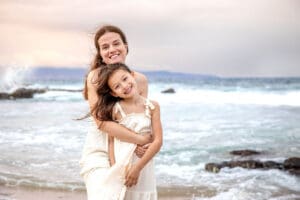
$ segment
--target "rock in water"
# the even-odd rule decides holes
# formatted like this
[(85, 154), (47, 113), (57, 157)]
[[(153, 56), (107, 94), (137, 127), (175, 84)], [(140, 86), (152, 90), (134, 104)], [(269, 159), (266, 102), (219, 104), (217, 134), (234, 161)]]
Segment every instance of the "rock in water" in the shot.
[(11, 93), (0, 93), (0, 99), (9, 99), (26, 98), (33, 98), (33, 95), (36, 93), (45, 93), (46, 91), (46, 89), (32, 89), (20, 88)]
[(230, 154), (234, 155), (245, 156), (256, 155), (262, 153), (254, 150), (244, 149), (246, 150), (235, 150), (230, 152)]
[(175, 90), (172, 88), (167, 89), (160, 92), (164, 93), (175, 93)]

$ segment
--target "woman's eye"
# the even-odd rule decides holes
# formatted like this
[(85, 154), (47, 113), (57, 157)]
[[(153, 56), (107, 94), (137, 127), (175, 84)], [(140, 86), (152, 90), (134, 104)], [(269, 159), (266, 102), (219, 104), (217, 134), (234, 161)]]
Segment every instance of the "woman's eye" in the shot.
[(103, 45), (102, 50), (104, 50), (108, 49), (108, 46), (104, 46)]
[(127, 79), (127, 77), (126, 77), (122, 80), (126, 81)]
[(119, 42), (115, 42), (114, 45), (117, 46), (121, 43)]

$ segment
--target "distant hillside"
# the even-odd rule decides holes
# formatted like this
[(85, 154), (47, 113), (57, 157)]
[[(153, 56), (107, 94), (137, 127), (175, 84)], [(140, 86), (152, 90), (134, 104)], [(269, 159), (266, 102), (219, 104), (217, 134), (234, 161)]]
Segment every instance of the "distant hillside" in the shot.
[(36, 68), (33, 70), (31, 78), (39, 80), (81, 80), (83, 79), (85, 75), (87, 70), (83, 68), (62, 68), (44, 67), (38, 67), (40, 68)]
[[(87, 72), (87, 69), (81, 68), (66, 68), (68, 67), (63, 68), (43, 67), (38, 67), (40, 68), (35, 68), (32, 74), (31, 78), (39, 80), (83, 80)], [(141, 71), (141, 73), (144, 73), (148, 78), (150, 80), (169, 81), (193, 79), (208, 79), (217, 78), (216, 76), (208, 75), (193, 74), (185, 73), (174, 72), (164, 71)]]

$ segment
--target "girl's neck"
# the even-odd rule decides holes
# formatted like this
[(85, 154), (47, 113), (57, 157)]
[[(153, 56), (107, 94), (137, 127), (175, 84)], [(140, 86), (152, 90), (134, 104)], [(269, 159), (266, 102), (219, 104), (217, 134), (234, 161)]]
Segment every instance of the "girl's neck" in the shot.
[(140, 104), (143, 100), (144, 99), (141, 95), (140, 96), (137, 92), (136, 95), (135, 95), (130, 98), (126, 98), (122, 100), (125, 104), (129, 104), (134, 105), (132, 104), (136, 105)]

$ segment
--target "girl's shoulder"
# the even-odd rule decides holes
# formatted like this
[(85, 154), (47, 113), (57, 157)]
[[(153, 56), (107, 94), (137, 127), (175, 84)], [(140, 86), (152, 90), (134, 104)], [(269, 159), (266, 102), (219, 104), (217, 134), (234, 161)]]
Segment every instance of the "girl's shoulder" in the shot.
[(158, 102), (154, 100), (146, 99), (146, 101), (145, 105), (150, 107), (151, 110), (154, 110), (155, 108), (159, 108), (159, 103)]

